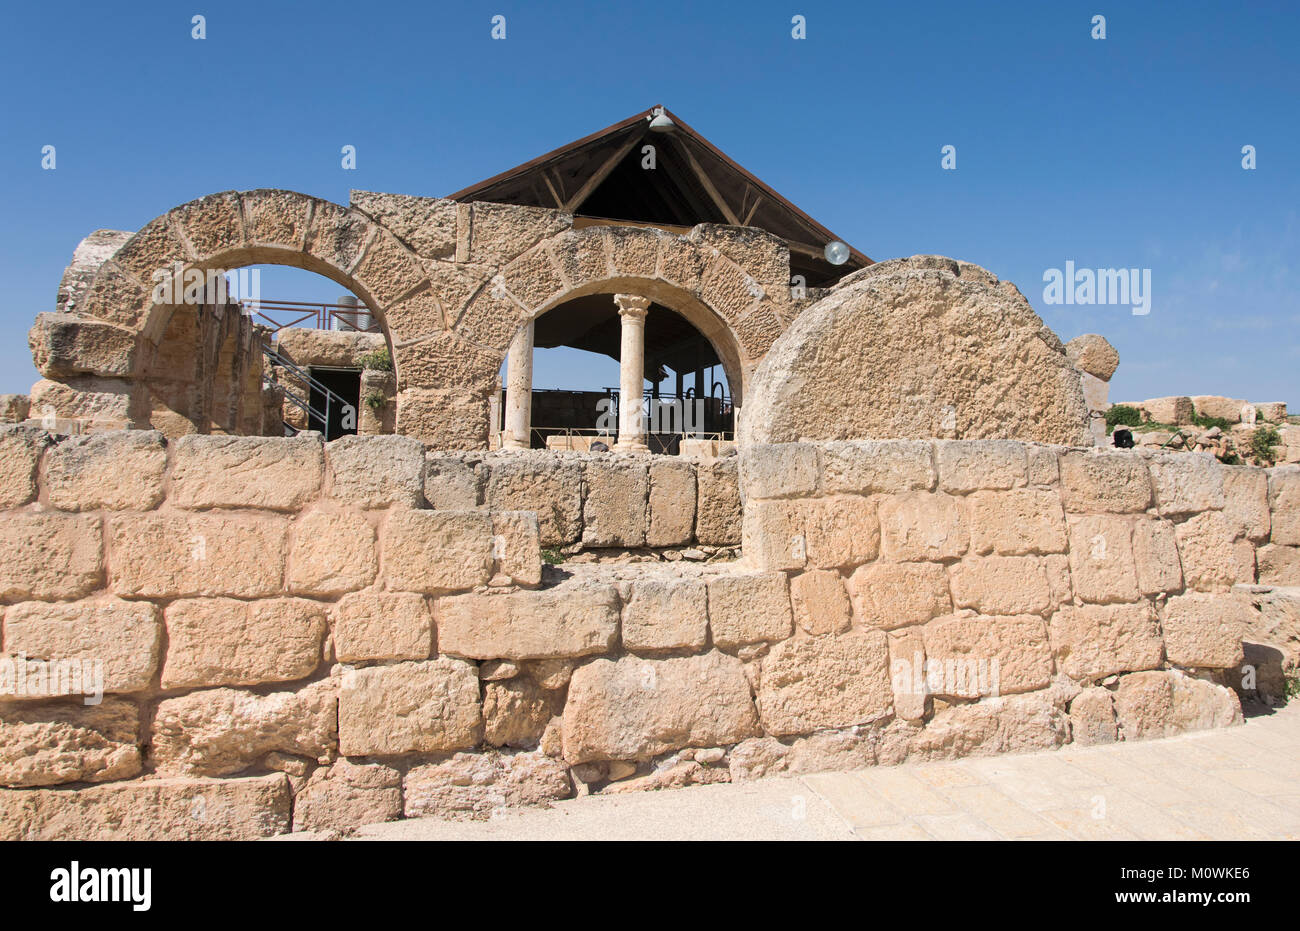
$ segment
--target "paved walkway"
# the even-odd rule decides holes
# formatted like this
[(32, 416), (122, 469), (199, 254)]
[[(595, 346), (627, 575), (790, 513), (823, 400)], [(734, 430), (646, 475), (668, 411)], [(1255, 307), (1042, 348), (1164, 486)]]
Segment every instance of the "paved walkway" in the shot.
[(587, 797), (558, 803), (551, 809), (508, 810), (488, 821), (462, 822), (415, 819), (362, 828), (362, 839), (757, 839), (1229, 839), (1300, 839), (1300, 701), (1274, 714), (1253, 718), (1241, 727), (1159, 740), (1029, 754), (888, 767), (652, 792)]

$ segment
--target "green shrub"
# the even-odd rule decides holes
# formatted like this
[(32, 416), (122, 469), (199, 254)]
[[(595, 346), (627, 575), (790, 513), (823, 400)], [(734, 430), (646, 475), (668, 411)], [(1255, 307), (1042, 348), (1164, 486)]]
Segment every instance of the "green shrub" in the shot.
[(378, 412), (384, 407), (387, 402), (383, 394), (376, 391), (372, 391), (365, 396), (364, 403), (373, 411)]
[(1281, 438), (1277, 428), (1271, 425), (1258, 426), (1253, 434), (1250, 441), (1251, 454), (1257, 463), (1271, 466), (1276, 462), (1276, 447), (1280, 442)]
[(358, 356), (358, 361), (365, 370), (393, 372), (393, 363), (388, 348), (384, 347), (374, 351)]
[(1222, 431), (1227, 432), (1233, 424), (1225, 418), (1209, 417), (1194, 413), (1192, 418), (1194, 425), (1206, 430), (1217, 427)]
[(544, 562), (550, 565), (559, 565), (565, 561), (565, 557), (558, 549), (552, 548), (543, 548), (541, 551), (541, 557)]
[(1126, 426), (1131, 427), (1140, 425), (1142, 421), (1141, 413), (1137, 408), (1127, 405), (1113, 405), (1106, 412), (1105, 418), (1107, 429), (1112, 431), (1115, 426)]

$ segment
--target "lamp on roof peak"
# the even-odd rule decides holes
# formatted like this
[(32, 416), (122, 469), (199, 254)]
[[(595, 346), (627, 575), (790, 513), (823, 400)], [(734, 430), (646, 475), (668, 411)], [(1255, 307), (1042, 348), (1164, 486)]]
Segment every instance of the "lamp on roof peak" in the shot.
[(850, 254), (850, 249), (846, 244), (838, 240), (833, 240), (826, 245), (824, 249), (824, 256), (829, 263), (836, 266), (841, 265), (848, 261)]
[(656, 132), (671, 132), (675, 127), (675, 123), (667, 115), (663, 107), (655, 107), (649, 118), (649, 130)]

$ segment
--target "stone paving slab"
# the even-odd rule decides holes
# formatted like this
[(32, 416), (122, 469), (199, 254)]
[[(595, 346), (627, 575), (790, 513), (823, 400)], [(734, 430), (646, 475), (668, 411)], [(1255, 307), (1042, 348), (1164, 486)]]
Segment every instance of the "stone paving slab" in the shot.
[(506, 810), (488, 821), (470, 822), (417, 819), (369, 826), (358, 831), (357, 839), (605, 839), (708, 840), (739, 839), (992, 840), (996, 839), (1087, 840), (1300, 840), (1300, 702), (1272, 714), (1251, 718), (1241, 727), (1156, 740), (1028, 754), (866, 769), (653, 792), (586, 797), (562, 802), (549, 809)]

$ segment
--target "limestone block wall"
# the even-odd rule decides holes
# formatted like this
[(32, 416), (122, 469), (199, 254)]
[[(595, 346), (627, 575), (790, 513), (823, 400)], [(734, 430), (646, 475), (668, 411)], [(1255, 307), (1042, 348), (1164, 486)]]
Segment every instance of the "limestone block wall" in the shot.
[[(531, 457), (437, 458), (409, 437), (271, 438), (188, 436), (169, 442), (153, 430), (56, 439), (26, 427), (0, 429), (0, 837), (236, 838), (428, 814), (483, 817), (499, 806), (537, 803), (591, 790), (613, 792), (794, 772), (1142, 737), (1239, 720), (1236, 694), (1218, 683), (1242, 658), (1230, 586), (1245, 575), (1247, 550), (1269, 574), (1294, 574), (1300, 546), (1300, 469), (1229, 470), (1187, 455), (1167, 460), (1005, 442), (787, 444), (742, 451), (745, 557), (740, 563), (620, 563), (542, 568), (545, 515), (519, 506), (509, 489), (539, 484), (561, 499), (569, 478), (525, 472)], [(638, 468), (621, 460), (557, 456), (559, 472), (580, 461), (587, 476), (581, 534), (612, 532), (605, 505), (638, 498)], [(647, 535), (654, 530), (655, 465), (646, 468)], [(104, 695), (97, 705), (80, 697), (97, 678)], [(698, 493), (706, 464), (694, 464)]]
[(740, 544), (740, 500), (736, 457), (713, 460), (645, 455), (599, 454), (537, 450), (484, 453), (430, 452), (427, 458), (428, 478), (426, 489), (431, 507), (531, 511), (537, 515), (543, 547), (581, 547), (589, 549), (626, 549), (683, 547), (695, 544), (724, 547)]

